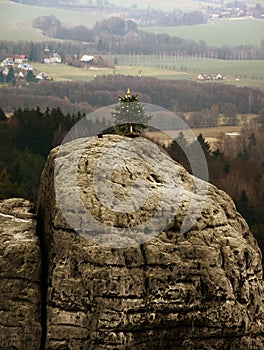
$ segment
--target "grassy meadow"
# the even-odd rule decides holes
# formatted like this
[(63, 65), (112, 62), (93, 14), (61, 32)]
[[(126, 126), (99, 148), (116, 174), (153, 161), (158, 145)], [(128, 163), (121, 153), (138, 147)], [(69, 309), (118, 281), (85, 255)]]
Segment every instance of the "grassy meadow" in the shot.
[(54, 15), (66, 26), (72, 27), (81, 24), (91, 28), (96, 21), (102, 20), (100, 13), (90, 12), (79, 12), (70, 10), (23, 5), (6, 0), (0, 0), (0, 23), (1, 28), (0, 33), (0, 40), (4, 40), (19, 41), (19, 40), (40, 42), (53, 39), (44, 36), (41, 31), (33, 27), (32, 22), (36, 17)]
[(264, 61), (233, 61), (225, 60), (203, 59), (180, 58), (174, 59), (170, 57), (165, 60), (158, 61), (158, 57), (154, 63), (148, 56), (143, 57), (139, 56), (133, 63), (125, 64), (123, 56), (115, 56), (118, 61), (118, 65), (113, 69), (99, 69), (95, 68), (87, 69), (74, 67), (62, 64), (53, 65), (49, 65), (38, 63), (34, 63), (34, 68), (38, 71), (44, 71), (56, 81), (75, 81), (73, 80), (89, 81), (93, 80), (96, 76), (103, 75), (109, 75), (120, 74), (134, 76), (150, 76), (162, 79), (191, 79), (195, 80), (199, 72), (208, 73), (219, 72), (224, 76), (224, 80), (217, 83), (230, 83), (239, 86), (246, 86), (258, 87), (264, 89)]
[[(140, 8), (148, 8), (159, 9), (163, 11), (172, 11), (176, 9), (184, 11), (192, 11), (201, 9), (206, 8), (212, 4), (207, 1), (189, 0), (147, 0), (143, 1), (137, 0), (126, 0), (125, 4), (126, 7), (130, 7), (132, 5), (136, 4)], [(252, 7), (258, 3), (264, 6), (264, 0), (254, 1), (256, 0), (246, 0), (245, 3)], [(124, 6), (124, 0), (113, 0), (109, 2), (111, 2), (121, 7)], [(216, 7), (221, 6), (221, 4), (213, 3), (213, 6)], [(223, 3), (230, 3), (230, 0), (224, 0)]]
[(226, 45), (231, 47), (241, 45), (259, 45), (264, 38), (264, 20), (260, 20), (252, 18), (242, 18), (240, 19), (224, 19), (209, 23), (192, 26), (182, 26), (160, 27), (153, 27), (141, 28), (145, 31), (151, 32), (156, 34), (161, 33), (166, 33), (172, 36), (179, 37), (196, 41), (204, 40), (210, 46), (218, 47)]
[(130, 56), (115, 56), (115, 60), (121, 65), (131, 65), (132, 67), (137, 66), (142, 75), (145, 75), (146, 70), (152, 68), (154, 73), (156, 69), (161, 70), (168, 73), (165, 76), (178, 79), (196, 79), (196, 76), (200, 73), (210, 74), (215, 72), (220, 73), (224, 76), (224, 82), (239, 85), (246, 85), (264, 88), (264, 61), (258, 60), (243, 61), (241, 60), (221, 60), (205, 58), (185, 58), (174, 56), (156, 56), (156, 57), (144, 55), (134, 55)]
[(74, 67), (62, 64), (50, 65), (38, 63), (34, 63), (34, 68), (39, 72), (45, 71), (54, 81), (89, 81), (93, 80), (96, 76), (105, 75), (111, 75), (120, 74), (130, 76), (144, 76), (161, 78), (166, 79), (186, 79), (187, 75), (185, 72), (178, 72), (171, 70), (167, 70), (160, 68), (144, 67), (132, 66), (118, 66), (114, 69), (110, 69), (100, 68), (102, 69), (93, 68), (87, 69)]
[[(204, 5), (208, 5), (208, 3), (202, 1), (186, 0), (150, 0), (140, 1), (130, 0), (126, 0), (126, 7), (130, 7), (136, 3), (139, 9), (140, 8), (152, 8), (157, 10), (168, 11), (172, 11), (176, 9), (179, 9), (183, 11), (190, 11), (199, 10), (200, 7)], [(123, 7), (124, 5), (124, 1), (122, 0), (112, 0), (112, 2), (118, 6)]]

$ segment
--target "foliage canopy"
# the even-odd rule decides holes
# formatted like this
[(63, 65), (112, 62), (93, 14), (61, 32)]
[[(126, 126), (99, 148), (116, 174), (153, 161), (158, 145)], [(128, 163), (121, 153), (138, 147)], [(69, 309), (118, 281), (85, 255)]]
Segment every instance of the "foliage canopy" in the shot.
[(130, 94), (130, 89), (128, 89), (124, 97), (119, 97), (119, 104), (115, 106), (115, 110), (112, 114), (114, 119), (117, 131), (125, 134), (128, 133), (140, 133), (146, 128), (151, 117), (147, 115), (144, 109), (144, 105), (138, 100), (138, 94)]

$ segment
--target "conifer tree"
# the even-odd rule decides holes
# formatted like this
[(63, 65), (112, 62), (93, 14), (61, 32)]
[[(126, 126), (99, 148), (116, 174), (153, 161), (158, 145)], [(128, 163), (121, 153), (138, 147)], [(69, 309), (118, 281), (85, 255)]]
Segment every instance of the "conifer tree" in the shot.
[(4, 83), (5, 81), (5, 77), (2, 71), (0, 71), (0, 83)]
[(1, 106), (0, 108), (0, 121), (4, 121), (8, 119), (7, 118), (3, 109), (2, 108)]
[(36, 82), (36, 76), (35, 76), (33, 71), (31, 70), (29, 70), (27, 74), (26, 79), (28, 82)]
[(16, 80), (13, 67), (10, 67), (6, 78), (6, 82), (10, 84), (14, 85), (16, 84)]
[(146, 115), (144, 107), (138, 99), (137, 94), (131, 94), (129, 88), (124, 97), (119, 97), (119, 104), (115, 106), (115, 110), (112, 114), (116, 127), (117, 131), (124, 134), (133, 133), (141, 133), (148, 125), (148, 121), (150, 120), (151, 116)]

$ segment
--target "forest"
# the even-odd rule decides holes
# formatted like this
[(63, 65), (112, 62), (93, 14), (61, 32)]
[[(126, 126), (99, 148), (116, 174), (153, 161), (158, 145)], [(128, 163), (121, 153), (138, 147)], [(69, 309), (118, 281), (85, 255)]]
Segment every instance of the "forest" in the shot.
[[(264, 101), (264, 91), (248, 87), (239, 87), (229, 84), (206, 82), (201, 83), (187, 80), (167, 80), (148, 77), (116, 75), (105, 75), (96, 77), (93, 81), (89, 82), (73, 81), (75, 82), (49, 82), (33, 83), (23, 87), (19, 86), (12, 87), (6, 86), (2, 86), (0, 90), (0, 99), (2, 108), (7, 112), (12, 112), (13, 110), (22, 106), (29, 108), (34, 107), (38, 105), (43, 111), (46, 107), (53, 108), (60, 107), (64, 113), (75, 113), (79, 112), (89, 113), (100, 107), (115, 104), (117, 95), (118, 96), (129, 87), (132, 91), (136, 91), (140, 94), (140, 99), (146, 103), (152, 103), (177, 113), (198, 112), (203, 111), (204, 117), (200, 119), (203, 124), (216, 122), (214, 117), (224, 112), (226, 124), (231, 124), (235, 122), (237, 114), (260, 114), (263, 109)], [(193, 119), (200, 120), (195, 115), (191, 117), (193, 123), (199, 123)]]

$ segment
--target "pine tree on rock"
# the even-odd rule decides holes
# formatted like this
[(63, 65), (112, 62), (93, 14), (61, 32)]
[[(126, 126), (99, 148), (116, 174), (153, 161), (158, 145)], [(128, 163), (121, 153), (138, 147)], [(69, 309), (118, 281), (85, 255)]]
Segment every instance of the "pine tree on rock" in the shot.
[(131, 94), (129, 88), (124, 97), (119, 97), (119, 104), (115, 106), (115, 110), (112, 114), (118, 132), (127, 135), (140, 134), (148, 125), (148, 121), (150, 120), (151, 116), (146, 115), (144, 107), (138, 99), (137, 94)]

